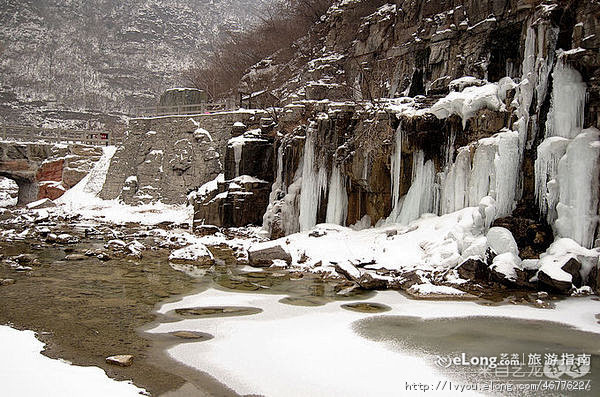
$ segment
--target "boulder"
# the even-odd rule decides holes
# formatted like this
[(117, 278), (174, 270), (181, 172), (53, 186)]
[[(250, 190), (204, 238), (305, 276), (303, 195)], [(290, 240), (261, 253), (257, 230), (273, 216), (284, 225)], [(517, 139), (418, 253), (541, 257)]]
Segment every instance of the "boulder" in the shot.
[(387, 289), (387, 280), (374, 276), (368, 272), (364, 272), (357, 281), (357, 282), (362, 288), (370, 290), (379, 289)]
[(493, 227), (489, 229), (487, 235), (488, 243), (488, 247), (490, 248), (498, 255), (506, 253), (511, 253), (517, 256), (519, 255), (519, 251), (518, 246), (511, 232), (507, 229), (503, 227)]
[(280, 260), (284, 261), (288, 264), (291, 264), (292, 258), (290, 254), (276, 241), (270, 242), (258, 244), (252, 247), (248, 251), (248, 255), (249, 265), (256, 267), (268, 267), (272, 265), (274, 260)]
[(565, 295), (569, 295), (574, 286), (578, 287), (581, 286), (582, 281), (580, 273), (581, 268), (581, 264), (576, 258), (570, 258), (565, 264), (560, 267), (561, 272), (552, 271), (547, 267), (538, 272), (538, 281), (544, 286), (548, 287), (552, 290)]
[(196, 243), (176, 250), (171, 253), (168, 260), (177, 263), (186, 263), (203, 266), (210, 266), (214, 264), (214, 258), (213, 256), (206, 246), (200, 243)]
[(468, 280), (477, 281), (485, 281), (489, 279), (489, 269), (486, 263), (479, 259), (473, 258), (469, 258), (458, 265), (456, 269), (461, 278)]

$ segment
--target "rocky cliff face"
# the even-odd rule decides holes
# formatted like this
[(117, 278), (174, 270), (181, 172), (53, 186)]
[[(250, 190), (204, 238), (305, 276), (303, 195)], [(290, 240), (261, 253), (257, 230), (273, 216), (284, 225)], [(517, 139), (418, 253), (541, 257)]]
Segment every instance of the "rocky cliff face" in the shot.
[[(277, 54), (256, 66), (244, 79), (244, 85), (273, 89), (286, 105), (279, 114), (276, 132), (277, 172), (264, 222), (265, 232), (274, 238), (309, 229), (323, 222), (360, 228), (387, 225), (408, 225), (424, 214), (451, 215), (469, 208), (477, 209), (470, 227), (460, 226), (433, 246), (455, 247), (442, 252), (428, 246), (422, 249), (436, 253), (438, 262), (457, 266), (475, 251), (475, 240), (494, 241), (486, 233), (495, 225), (511, 231), (519, 249), (504, 256), (478, 254), (500, 280), (513, 282), (522, 276), (525, 284), (539, 281), (558, 290), (562, 278), (595, 285), (597, 250), (584, 250), (599, 246), (600, 148), (599, 114), (600, 72), (600, 4), (596, 2), (503, 0), (419, 2), (398, 0), (393, 2), (341, 1), (332, 7), (303, 43), (306, 47), (289, 59)], [(581, 246), (589, 258), (581, 259), (579, 271), (570, 271), (565, 259), (577, 256), (575, 246)], [(283, 73), (289, 77), (281, 84)]]
[(11, 114), (41, 107), (77, 110), (88, 109), (128, 113), (136, 107), (154, 105), (158, 95), (166, 89), (182, 83), (182, 71), (196, 60), (204, 57), (212, 42), (218, 41), (225, 30), (237, 30), (253, 21), (267, 2), (244, 0), (215, 0), (198, 2), (182, 1), (138, 0), (125, 2), (108, 0), (40, 1), (8, 0), (0, 8), (0, 115), (11, 119)]

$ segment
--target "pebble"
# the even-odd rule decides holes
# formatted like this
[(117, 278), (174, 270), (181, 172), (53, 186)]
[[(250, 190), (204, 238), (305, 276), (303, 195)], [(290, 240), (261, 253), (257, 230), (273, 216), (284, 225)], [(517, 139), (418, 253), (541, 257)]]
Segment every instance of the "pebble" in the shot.
[(132, 365), (133, 361), (133, 356), (131, 355), (114, 355), (116, 356), (111, 356), (106, 358), (106, 362), (109, 364), (125, 367), (128, 367)]

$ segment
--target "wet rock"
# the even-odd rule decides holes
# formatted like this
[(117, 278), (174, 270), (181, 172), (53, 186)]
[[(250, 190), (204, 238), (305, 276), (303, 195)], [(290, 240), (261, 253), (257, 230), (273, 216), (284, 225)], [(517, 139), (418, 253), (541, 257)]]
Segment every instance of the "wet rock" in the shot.
[(86, 255), (80, 254), (70, 254), (65, 257), (66, 262), (67, 261), (81, 261), (86, 259)]
[(111, 356), (106, 358), (106, 363), (123, 367), (128, 367), (132, 365), (134, 356), (130, 355), (114, 355), (116, 356)]
[(0, 286), (5, 286), (15, 284), (16, 281), (13, 279), (0, 279)]
[(391, 310), (391, 307), (383, 304), (367, 302), (361, 302), (357, 303), (344, 304), (340, 306), (347, 310), (365, 313), (379, 313), (389, 311)]
[(410, 270), (412, 271), (402, 273), (402, 274), (394, 278), (388, 285), (389, 288), (407, 290), (413, 286), (419, 284), (423, 283), (425, 281), (418, 271), (414, 270)]
[(209, 334), (205, 333), (190, 331), (175, 331), (170, 334), (178, 338), (192, 340), (208, 340), (213, 338), (213, 336)]
[(351, 281), (358, 281), (360, 278), (362, 273), (358, 268), (351, 264), (347, 262), (340, 263), (336, 263), (334, 266), (337, 272), (345, 277)]
[(364, 291), (358, 284), (354, 283), (346, 283), (344, 284), (336, 285), (334, 289), (336, 292), (336, 296), (343, 297), (351, 297), (359, 294)]
[(548, 299), (549, 295), (546, 291), (540, 291), (536, 293), (538, 299)]
[(489, 269), (486, 263), (478, 259), (473, 258), (469, 258), (459, 265), (456, 269), (461, 278), (468, 280), (477, 281), (481, 281), (488, 280), (489, 276)]
[(262, 312), (261, 308), (248, 307), (222, 306), (211, 306), (209, 307), (186, 308), (180, 309), (175, 309), (175, 313), (182, 316), (191, 317), (220, 317), (243, 316), (257, 314)]
[(19, 264), (22, 265), (40, 266), (40, 263), (37, 257), (33, 255), (29, 254), (21, 254), (12, 258)]
[(294, 306), (302, 306), (313, 307), (322, 306), (326, 304), (326, 300), (317, 297), (307, 296), (300, 296), (302, 297), (295, 296), (290, 297), (286, 297), (279, 300), (279, 304), (280, 303), (286, 304)]
[(75, 244), (79, 242), (79, 238), (66, 233), (60, 234), (58, 235), (54, 233), (49, 233), (46, 238), (46, 242), (60, 244)]
[(383, 289), (387, 288), (387, 280), (374, 276), (367, 272), (366, 272), (361, 275), (357, 282), (360, 286), (365, 289)]
[(291, 255), (277, 242), (269, 242), (255, 245), (248, 250), (248, 258), (250, 266), (261, 267), (267, 267), (272, 265), (274, 260), (280, 260), (290, 264), (292, 261)]
[(200, 236), (204, 236), (213, 235), (219, 232), (220, 232), (220, 230), (217, 226), (211, 225), (195, 225), (194, 228), (195, 233)]

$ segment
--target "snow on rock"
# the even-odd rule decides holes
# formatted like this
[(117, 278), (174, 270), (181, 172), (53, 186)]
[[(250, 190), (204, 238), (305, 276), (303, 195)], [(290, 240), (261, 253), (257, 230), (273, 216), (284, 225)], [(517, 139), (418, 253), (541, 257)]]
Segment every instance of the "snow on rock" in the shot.
[(518, 257), (519, 250), (516, 242), (512, 234), (508, 229), (501, 227), (493, 227), (488, 230), (487, 236), (488, 247), (490, 248), (498, 255), (506, 253), (511, 253)]
[(45, 198), (28, 204), (25, 206), (29, 209), (36, 209), (51, 208), (56, 207), (56, 204), (51, 200), (47, 198)]
[[(586, 280), (593, 268), (598, 265), (600, 254), (600, 249), (586, 249), (573, 240), (568, 238), (559, 238), (540, 256), (538, 277), (542, 282), (544, 278), (541, 272), (551, 280), (566, 283), (570, 287), (572, 283), (578, 284)], [(578, 265), (572, 264), (571, 269), (565, 269), (565, 267), (571, 260), (575, 260)], [(557, 288), (555, 281), (552, 285)], [(575, 273), (573, 268), (577, 268)]]
[(101, 368), (76, 366), (62, 360), (55, 360), (40, 354), (45, 345), (35, 338), (33, 331), (19, 331), (6, 326), (0, 326), (0, 356), (2, 372), (2, 394), (8, 396), (88, 396), (92, 397), (109, 396), (138, 396), (146, 391), (124, 381), (116, 381), (109, 378)]
[(214, 258), (212, 254), (204, 244), (197, 242), (193, 244), (176, 250), (171, 253), (169, 257), (169, 261), (177, 262), (182, 263), (191, 263), (205, 266), (206, 265), (212, 265), (214, 262)]
[(213, 142), (213, 139), (210, 133), (206, 130), (202, 128), (198, 128), (194, 131), (193, 135), (196, 140), (208, 143), (209, 142)]
[[(466, 124), (467, 120), (474, 116), (480, 110), (485, 108), (497, 111), (504, 108), (503, 99), (500, 97), (506, 95), (506, 90), (501, 92), (499, 83), (489, 83), (482, 86), (470, 86), (461, 91), (455, 91), (451, 92), (445, 97), (437, 101), (429, 110), (433, 114), (440, 119), (448, 118), (451, 115), (455, 114), (461, 117), (463, 124), (463, 129)], [(506, 80), (502, 87), (505, 90), (507, 86)]]
[(512, 252), (505, 252), (494, 257), (490, 270), (500, 277), (500, 279), (504, 279), (515, 282), (518, 278), (517, 269), (522, 270), (521, 259), (517, 255)]
[(459, 92), (463, 91), (465, 88), (473, 86), (482, 86), (486, 84), (485, 81), (472, 76), (464, 76), (457, 79), (451, 81), (448, 85), (449, 90)]
[(433, 297), (441, 298), (448, 297), (456, 297), (469, 295), (463, 291), (457, 289), (452, 287), (447, 286), (435, 285), (428, 283), (424, 283), (422, 284), (416, 284), (411, 287), (406, 291), (414, 296)]
[(255, 244), (248, 249), (248, 258), (250, 266), (261, 267), (267, 267), (272, 265), (276, 261), (282, 261), (288, 264), (292, 262), (292, 258), (289, 253), (283, 245), (284, 244), (282, 239)]
[[(329, 224), (317, 224), (312, 230), (298, 233), (263, 244), (267, 246), (278, 246), (290, 253), (292, 266), (309, 269), (320, 262), (322, 266), (342, 266), (346, 263), (369, 270), (385, 269), (404, 271), (419, 269), (426, 271), (453, 267), (461, 263), (462, 250), (474, 244), (485, 245), (485, 241), (479, 240), (481, 228), (477, 224), (480, 210), (476, 207), (469, 207), (462, 210), (441, 216), (430, 214), (424, 215), (407, 225), (395, 224), (357, 230), (352, 228)], [(479, 253), (485, 249), (473, 247), (473, 252)]]

